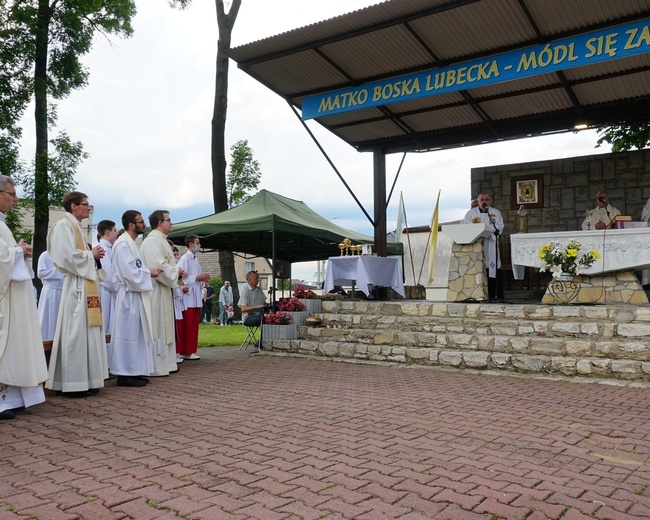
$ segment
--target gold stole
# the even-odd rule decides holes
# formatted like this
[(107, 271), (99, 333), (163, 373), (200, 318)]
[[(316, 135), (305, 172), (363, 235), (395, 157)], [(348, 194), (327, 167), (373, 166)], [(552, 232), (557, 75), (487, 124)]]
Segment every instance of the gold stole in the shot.
[[(97, 326), (102, 327), (103, 323), (99, 295), (99, 288), (97, 280), (89, 280), (84, 278), (84, 282), (87, 302), (88, 320), (88, 325), (92, 327)], [(88, 251), (88, 248), (79, 228), (79, 224), (67, 215), (65, 215), (72, 224), (75, 232), (76, 244), (76, 249), (84, 251)]]

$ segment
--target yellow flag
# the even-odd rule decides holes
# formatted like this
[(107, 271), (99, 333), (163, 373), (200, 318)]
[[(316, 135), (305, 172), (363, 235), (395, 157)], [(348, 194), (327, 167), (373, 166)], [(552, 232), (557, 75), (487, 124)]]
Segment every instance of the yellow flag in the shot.
[(437, 243), (438, 225), (439, 203), (440, 194), (441, 190), (439, 190), (436, 203), (434, 212), (432, 216), (431, 225), (430, 224), (431, 230), (429, 248), (429, 282), (434, 282), (434, 263), (436, 251)]

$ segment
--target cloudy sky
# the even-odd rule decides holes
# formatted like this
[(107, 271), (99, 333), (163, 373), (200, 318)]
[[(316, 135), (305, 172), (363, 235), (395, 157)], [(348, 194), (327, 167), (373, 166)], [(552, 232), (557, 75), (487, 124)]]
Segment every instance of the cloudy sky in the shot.
[[(87, 193), (95, 207), (95, 222), (106, 217), (118, 222), (124, 209), (137, 209), (146, 215), (157, 207), (169, 209), (175, 222), (212, 214), (210, 151), (210, 123), (213, 103), (217, 26), (213, 0), (197, 0), (185, 11), (172, 10), (165, 0), (138, 0), (133, 37), (125, 40), (98, 37), (92, 51), (83, 60), (90, 72), (89, 86), (59, 103), (59, 128), (67, 131), (73, 140), (81, 140), (91, 156), (82, 166), (77, 174), (78, 188)], [(372, 236), (371, 226), (285, 102), (231, 63), (227, 131), (227, 148), (240, 139), (247, 139), (262, 170), (261, 187), (304, 202), (319, 213), (343, 226)], [(387, 230), (394, 229), (400, 190), (404, 197), (409, 225), (428, 225), (438, 189), (442, 189), (440, 221), (457, 219), (465, 215), (470, 197), (470, 169), (476, 167), (608, 152), (608, 149), (594, 149), (596, 133), (584, 132), (407, 156), (388, 210)], [(241, 45), (377, 3), (370, 0), (243, 0), (233, 33), (233, 46)], [(373, 215), (372, 154), (359, 153), (311, 121), (309, 125), (369, 213)], [(34, 148), (31, 111), (25, 119), (24, 159), (31, 160)], [(294, 266), (293, 277), (313, 279), (314, 265)], [(388, 190), (402, 155), (387, 158)]]

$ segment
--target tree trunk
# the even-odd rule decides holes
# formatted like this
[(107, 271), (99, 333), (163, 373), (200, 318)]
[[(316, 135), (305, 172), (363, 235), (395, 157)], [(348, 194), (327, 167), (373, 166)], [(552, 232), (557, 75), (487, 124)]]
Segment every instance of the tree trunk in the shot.
[[(38, 5), (37, 25), (35, 43), (35, 62), (34, 77), (36, 142), (35, 163), (34, 237), (33, 242), (33, 267), (36, 271), (39, 256), (47, 247), (46, 243), (49, 223), (48, 164), (48, 119), (47, 96), (47, 69), (49, 29), (51, 14), (49, 0), (39, 0)], [(40, 281), (37, 277), (34, 282), (39, 292), (42, 286)]]
[[(219, 33), (216, 61), (215, 94), (212, 120), (211, 159), (214, 209), (217, 214), (228, 209), (228, 203), (226, 179), (226, 160), (225, 129), (227, 114), (228, 82), (229, 58), (226, 53), (230, 46), (232, 30), (241, 4), (241, 0), (233, 0), (229, 13), (225, 14), (223, 0), (215, 0)], [(232, 281), (235, 317), (240, 317), (240, 311), (236, 304), (239, 299), (239, 292), (235, 268), (234, 257), (232, 251), (219, 251), (219, 260), (222, 279)]]

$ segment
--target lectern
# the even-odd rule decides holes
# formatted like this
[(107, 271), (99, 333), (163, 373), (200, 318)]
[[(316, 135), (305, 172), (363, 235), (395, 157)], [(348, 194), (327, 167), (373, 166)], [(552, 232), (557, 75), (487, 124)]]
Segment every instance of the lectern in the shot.
[(452, 224), (442, 226), (442, 232), (453, 240), (449, 273), (449, 282), (447, 294), (447, 301), (455, 301), (460, 302), (470, 299), (481, 301), (488, 299), (488, 280), (486, 272), (483, 250), (483, 238), (490, 237), (494, 232), (486, 223), (473, 223), (469, 224)]

